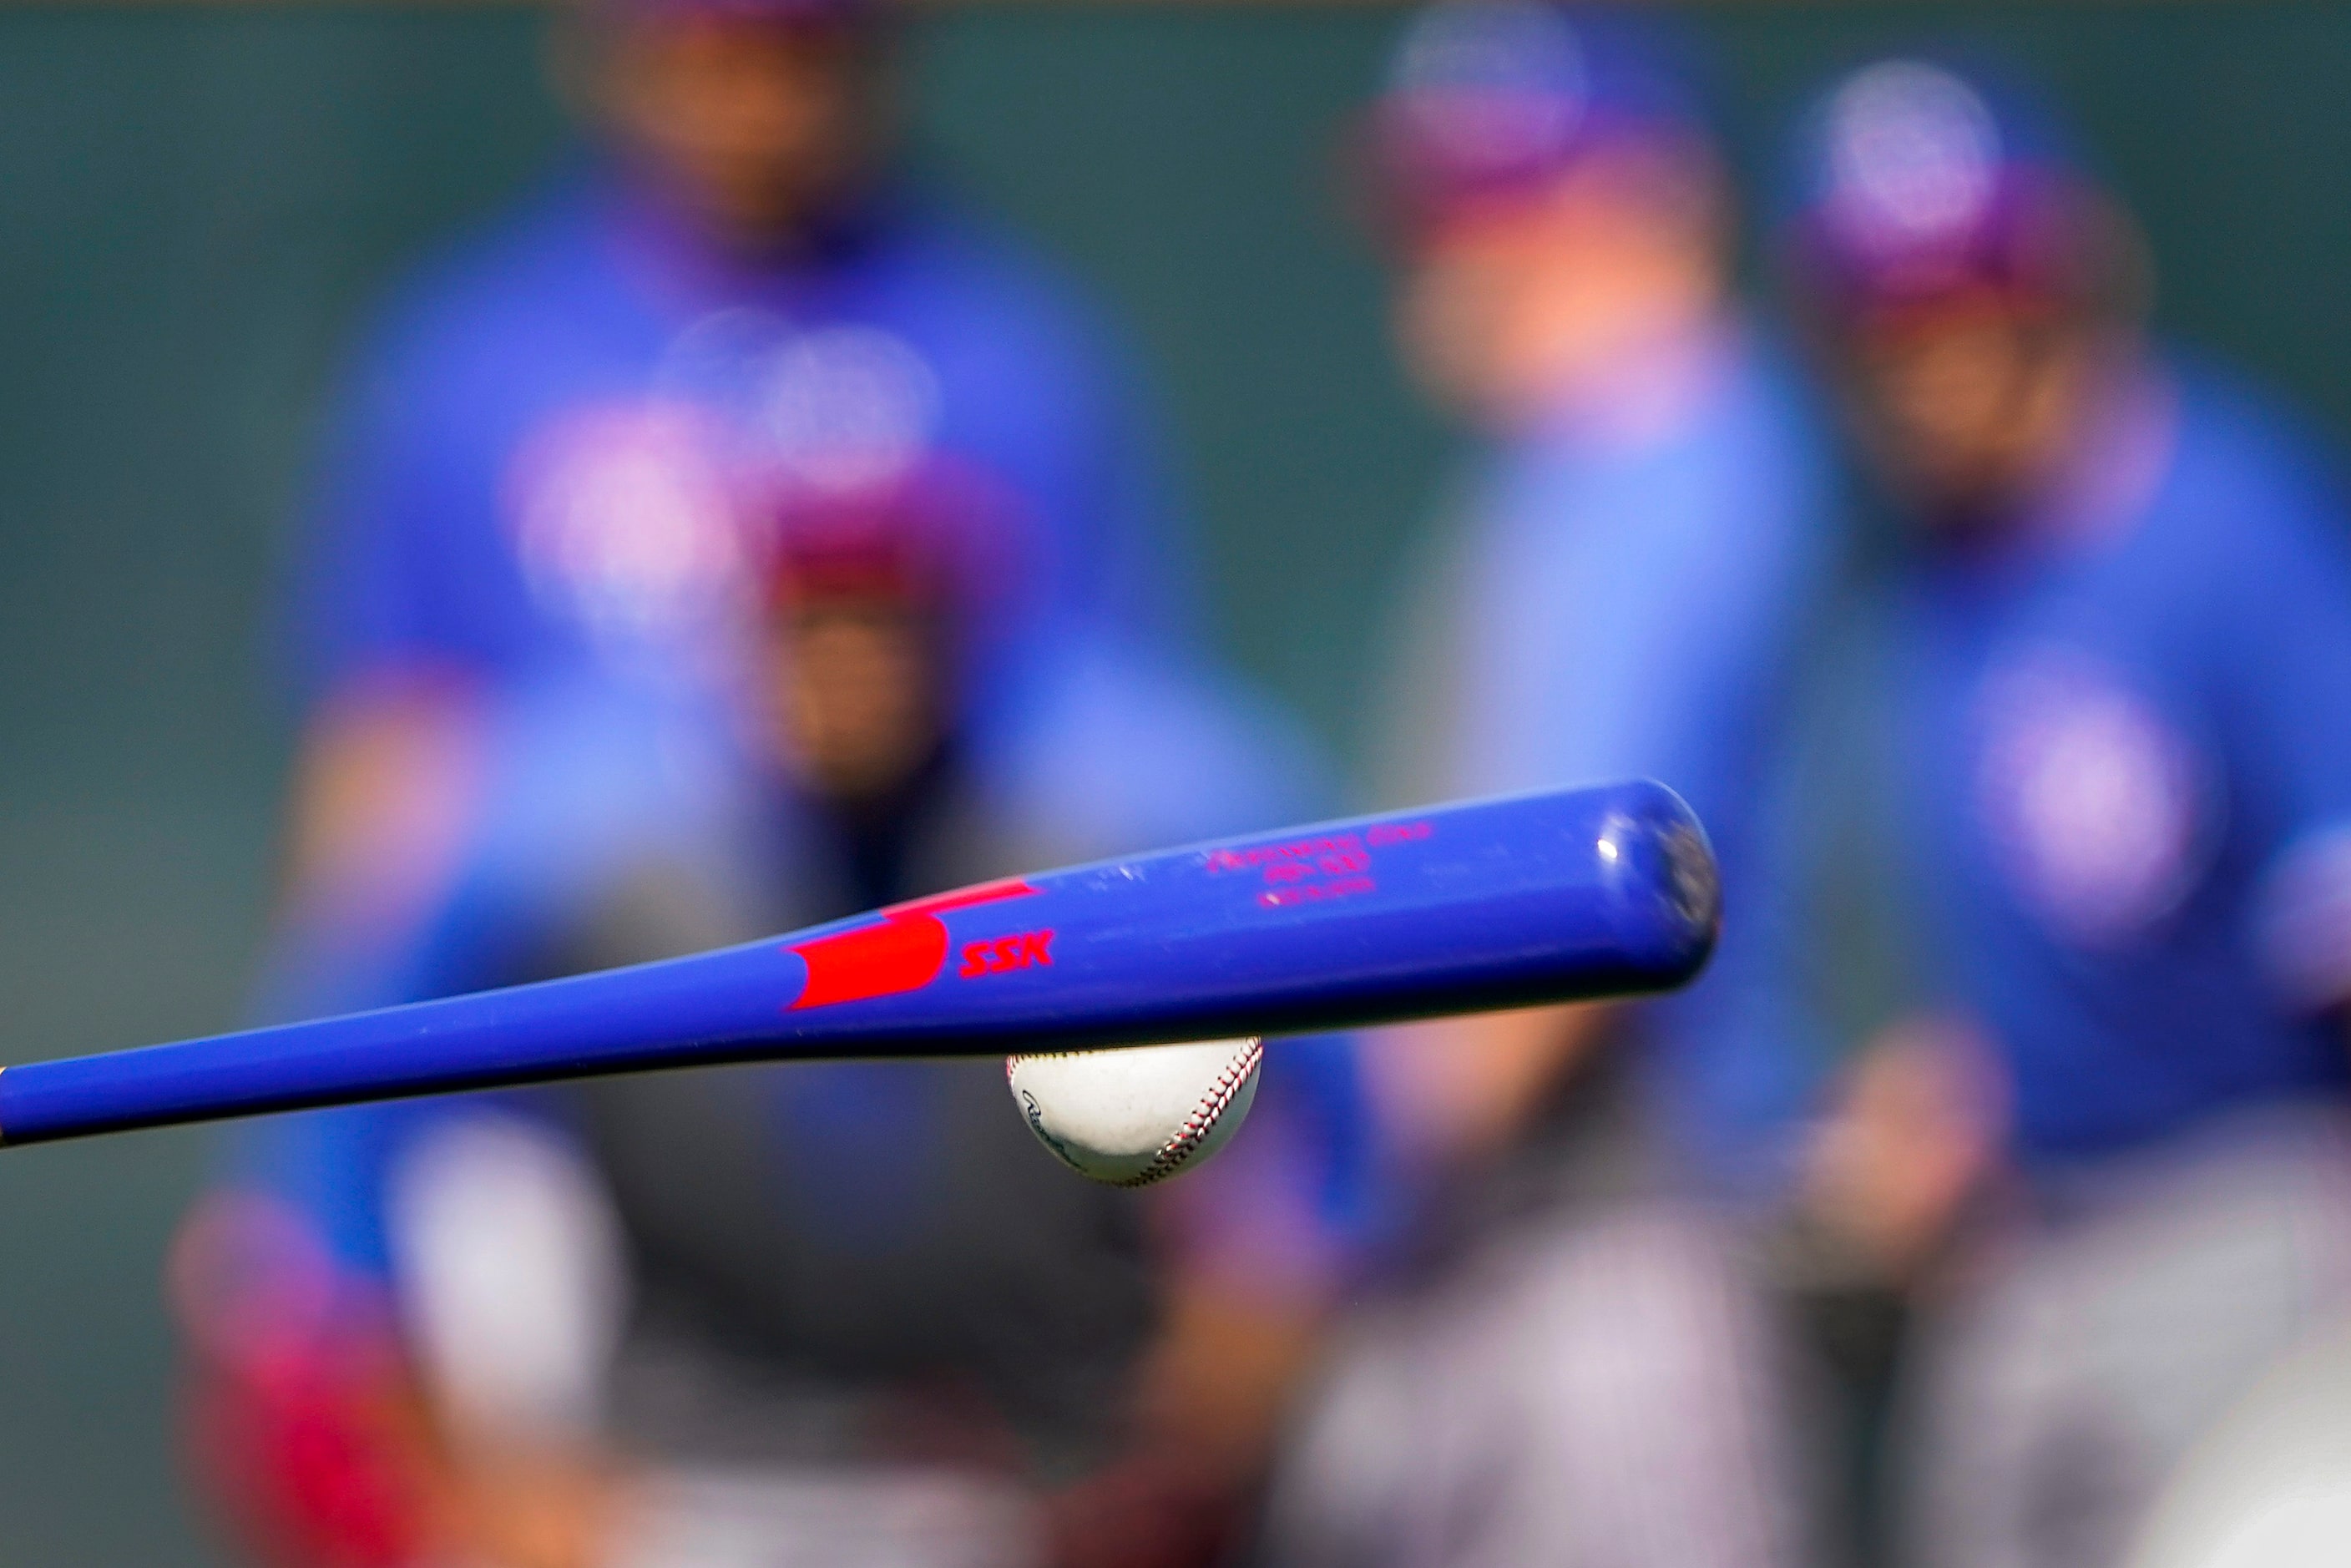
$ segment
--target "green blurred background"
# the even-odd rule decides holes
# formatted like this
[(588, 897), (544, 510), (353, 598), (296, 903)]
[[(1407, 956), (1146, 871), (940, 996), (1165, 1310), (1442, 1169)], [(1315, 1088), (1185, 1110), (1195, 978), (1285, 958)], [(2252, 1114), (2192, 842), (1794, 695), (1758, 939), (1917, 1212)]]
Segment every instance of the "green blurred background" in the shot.
[[(539, 16), (519, 9), (336, 7), (0, 8), (0, 1061), (119, 1046), (230, 1023), (257, 942), (285, 738), (267, 705), (258, 625), (322, 385), (372, 290), (452, 225), (483, 213), (558, 152), (564, 127), (538, 75)], [(1395, 16), (1379, 9), (988, 6), (916, 27), (910, 96), (926, 160), (1062, 257), (1123, 315), (1158, 375), (1188, 460), (1226, 644), (1353, 761), (1378, 725), (1358, 700), (1446, 446), (1389, 367), (1377, 264), (1341, 222), (1328, 176), (1333, 127), (1366, 90)], [(2351, 253), (2351, 8), (2237, 4), (1987, 8), (1735, 5), (1695, 14), (1716, 55), (1728, 126), (1753, 174), (1807, 84), (1870, 44), (1959, 36), (2001, 47), (2060, 92), (2154, 235), (2165, 324), (2272, 378), (2351, 435), (2351, 316), (2337, 302)], [(159, 1134), (0, 1156), (0, 1559), (14, 1566), (214, 1561), (174, 1475), (160, 1264), (166, 1233), (204, 1157), (202, 1136)]]

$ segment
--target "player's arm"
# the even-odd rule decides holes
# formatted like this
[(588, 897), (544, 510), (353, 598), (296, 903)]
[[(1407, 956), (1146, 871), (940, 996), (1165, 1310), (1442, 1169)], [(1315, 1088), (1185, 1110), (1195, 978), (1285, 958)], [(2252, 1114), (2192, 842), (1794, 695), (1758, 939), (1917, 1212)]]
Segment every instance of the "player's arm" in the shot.
[(553, 1123), (470, 1102), (443, 1101), (266, 1123), (240, 1137), (234, 1174), (196, 1208), (173, 1243), (171, 1295), (191, 1354), (185, 1380), (195, 1467), (229, 1521), (269, 1561), (298, 1568), (343, 1568), (358, 1563), (464, 1562), (491, 1568), (591, 1568), (603, 1561), (630, 1492), (594, 1436), (593, 1410), (620, 1314), (618, 1235), (593, 1174)]
[(1608, 1035), (1624, 1004), (1594, 1001), (1442, 1019), (1385, 1032), (1372, 1048), (1374, 1092), (1408, 1155), (1428, 1163), (1476, 1162), (1510, 1145)]
[(287, 915), (402, 925), (452, 874), (480, 769), (478, 711), (471, 691), (461, 679), (439, 672), (387, 668), (349, 682), (319, 703), (298, 736), (287, 808), (282, 893)]
[[(1542, 637), (1513, 631), (1524, 619), (1495, 605), (1499, 582), (1532, 576), (1488, 559), (1492, 542), (1474, 538), (1424, 550), (1414, 575), (1421, 586), (1403, 630), (1388, 706), (1395, 722), (1384, 770), (1388, 793), (1410, 800), (1484, 792), (1523, 779), (1530, 759), (1513, 750), (1531, 743), (1526, 712), (1539, 706), (1527, 692), (1534, 672), (1564, 655)], [(1616, 1005), (1591, 1003), (1457, 1018), (1382, 1031), (1365, 1041), (1365, 1068), (1379, 1114), (1406, 1158), (1436, 1164), (1477, 1157), (1507, 1145), (1608, 1030)]]
[[(446, 882), (477, 766), (478, 616), (470, 613), (485, 568), (480, 539), (495, 539), (496, 483), (483, 477), (476, 423), (453, 406), (450, 335), (411, 313), (395, 312), (361, 353), (332, 411), (317, 475), (298, 523), (277, 638), (285, 685), (300, 716), (282, 840), (280, 943), (365, 946), (396, 936)], [(281, 977), (303, 1006), (319, 1002), (302, 977)], [(296, 967), (308, 960), (281, 951)]]
[(1871, 1038), (1850, 1063), (1809, 1147), (1802, 1177), (1801, 1218), (1835, 1262), (1828, 1272), (1892, 1283), (1914, 1280), (1936, 1259), (1972, 1199), (1999, 1166), (2007, 1109), (1988, 1045), (1957, 1015), (1921, 1011), (1898, 1019)]
[(2351, 1029), (2351, 739), (2339, 724), (2313, 716), (2351, 713), (2351, 556), (2341, 544), (2343, 519), (2332, 506), (2312, 505), (2307, 515), (2260, 519), (2244, 570), (2258, 576), (2255, 591), (2233, 596), (2243, 608), (2226, 652), (2220, 707), (2229, 722), (2231, 789), (2276, 820), (2275, 842), (2248, 923), (2279, 1003), (2299, 1013), (2333, 1016)]
[(386, 1230), (405, 1354), (431, 1423), (442, 1535), (453, 1557), (501, 1568), (591, 1568), (606, 1560), (630, 1505), (629, 1475), (599, 1438), (601, 1394), (626, 1312), (627, 1272), (619, 1219), (601, 1177), (569, 1133), (552, 1117), (454, 1102), (423, 1113), (385, 1175)]

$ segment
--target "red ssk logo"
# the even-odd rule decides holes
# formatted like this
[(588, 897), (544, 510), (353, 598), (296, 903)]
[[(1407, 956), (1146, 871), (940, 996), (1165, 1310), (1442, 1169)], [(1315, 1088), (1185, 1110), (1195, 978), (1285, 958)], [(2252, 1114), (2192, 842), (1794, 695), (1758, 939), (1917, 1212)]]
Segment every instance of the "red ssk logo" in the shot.
[(906, 903), (881, 912), (876, 922), (791, 945), (788, 950), (805, 960), (807, 975), (801, 993), (789, 1007), (792, 1010), (872, 999), (921, 988), (939, 977), (949, 956), (950, 940), (942, 913), (1037, 894), (1038, 890), (1019, 880), (1008, 880)]
[(964, 946), (958, 977), (970, 978), (1052, 964), (1049, 945), (1056, 933), (1051, 929), (1044, 929)]

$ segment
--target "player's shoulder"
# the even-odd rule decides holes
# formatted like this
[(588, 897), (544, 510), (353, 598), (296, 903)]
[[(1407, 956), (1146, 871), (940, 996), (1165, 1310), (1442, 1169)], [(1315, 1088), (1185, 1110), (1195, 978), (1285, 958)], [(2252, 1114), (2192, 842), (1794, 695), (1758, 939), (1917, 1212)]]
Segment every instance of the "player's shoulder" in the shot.
[(2300, 413), (2250, 379), (2198, 357), (2174, 351), (2164, 357), (2163, 372), (2172, 391), (2176, 425), (2174, 457), (2152, 542), (2166, 554), (2241, 570), (2296, 570), (2341, 555), (2340, 531), (2346, 517), (2341, 465), (2331, 443)]
[(1116, 335), (1091, 291), (1060, 262), (993, 220), (923, 184), (909, 183), (892, 193), (883, 242), (876, 246), (872, 265), (877, 279), (917, 325), (965, 350), (1050, 371), (1081, 370), (1114, 350)]
[(519, 202), (444, 241), (413, 263), (382, 295), (367, 325), (362, 355), (379, 371), (446, 370), (455, 362), (501, 356), (521, 340), (544, 337), (577, 313), (581, 294), (593, 287), (608, 259), (595, 182), (577, 171), (566, 171), (545, 181)]
[(1832, 446), (1813, 386), (1789, 345), (1769, 326), (1740, 313), (1718, 322), (1702, 361), (1702, 394), (1680, 418), (1674, 432), (1625, 471), (1639, 488), (1658, 497), (1658, 510), (1681, 515), (1689, 528), (1725, 535), (1723, 547), (1744, 550), (1765, 549), (1775, 536), (1813, 532), (1826, 518)]
[(1062, 266), (992, 218), (925, 182), (909, 179), (885, 195), (879, 257), (907, 281), (969, 299), (989, 301), (1020, 316), (1052, 320), (1082, 314), (1084, 291)]
[(1757, 581), (1812, 571), (1831, 546), (1836, 517), (1831, 443), (1809, 382), (1790, 350), (1769, 328), (1741, 316), (1721, 323), (1708, 373), (1709, 390), (1670, 436), (1623, 468), (1617, 516), (1623, 526), (1612, 531), (1609, 546), (1635, 573), (1683, 577), (1699, 562), (1715, 581), (1743, 578)]

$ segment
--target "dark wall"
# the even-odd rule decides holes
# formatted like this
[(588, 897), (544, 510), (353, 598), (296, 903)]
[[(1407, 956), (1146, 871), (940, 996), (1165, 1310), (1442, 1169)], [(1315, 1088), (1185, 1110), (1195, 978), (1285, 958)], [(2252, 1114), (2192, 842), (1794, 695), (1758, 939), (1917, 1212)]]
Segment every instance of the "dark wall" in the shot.
[[(335, 9), (0, 11), (0, 1061), (110, 1047), (232, 1020), (256, 937), (282, 742), (264, 700), (256, 624), (319, 386), (366, 293), (447, 224), (486, 208), (553, 152), (561, 127), (536, 77), (536, 18), (517, 11)], [(1332, 123), (1364, 92), (1392, 18), (1373, 12), (1034, 9), (964, 13), (922, 30), (912, 90), (929, 156), (1065, 257), (1124, 314), (1160, 377), (1186, 449), (1228, 646), (1351, 755), (1378, 724), (1357, 700), (1444, 444), (1392, 373), (1380, 336), (1378, 269), (1335, 217), (1323, 176)], [(1743, 5), (1704, 15), (1740, 152), (1756, 156), (1805, 81), (1868, 42), (1959, 32), (2009, 45), (2064, 94), (2151, 228), (2165, 273), (2164, 320), (2272, 377), (2351, 434), (2351, 316), (2337, 306), (2351, 228), (2351, 10), (2235, 5), (1953, 11)], [(12, 1565), (206, 1560), (173, 1480), (164, 1407), (170, 1368), (158, 1282), (162, 1238), (202, 1160), (202, 1138), (164, 1134), (0, 1156), (0, 1552)]]

